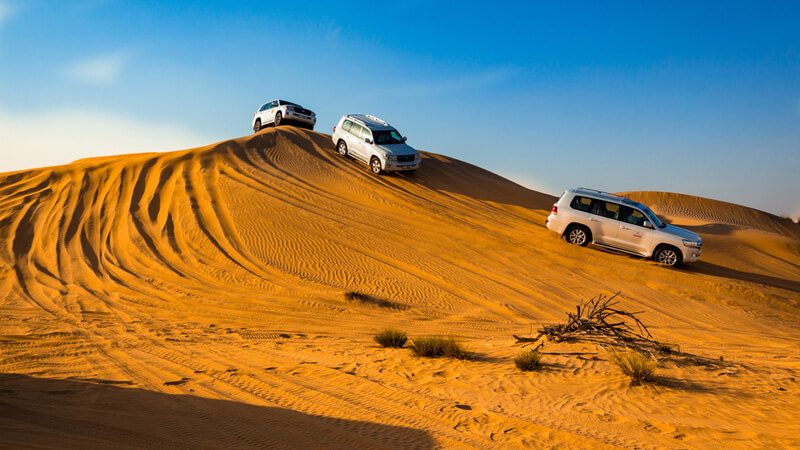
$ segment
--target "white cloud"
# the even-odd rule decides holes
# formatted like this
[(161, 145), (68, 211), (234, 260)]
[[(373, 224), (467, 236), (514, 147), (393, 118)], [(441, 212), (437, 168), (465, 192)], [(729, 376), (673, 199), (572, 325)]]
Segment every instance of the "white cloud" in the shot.
[(126, 51), (119, 51), (76, 62), (66, 67), (63, 72), (68, 79), (79, 82), (98, 84), (108, 84), (116, 81), (131, 59), (131, 53)]
[(0, 107), (0, 172), (6, 172), (68, 163), (83, 158), (133, 153), (177, 150), (205, 145), (218, 140), (201, 134), (182, 125), (146, 121), (100, 111), (72, 110), (65, 109), (21, 114), (12, 113)]
[[(10, 6), (4, 1), (0, 0), (0, 28), (1, 30), (7, 19), (11, 16), (12, 11)], [(2, 48), (0, 48), (0, 53), (2, 52)], [(0, 43), (2, 43), (1, 39)]]
[(1, 0), (0, 1), (0, 26), (2, 26), (5, 21), (11, 14), (11, 9), (9, 5), (5, 2)]

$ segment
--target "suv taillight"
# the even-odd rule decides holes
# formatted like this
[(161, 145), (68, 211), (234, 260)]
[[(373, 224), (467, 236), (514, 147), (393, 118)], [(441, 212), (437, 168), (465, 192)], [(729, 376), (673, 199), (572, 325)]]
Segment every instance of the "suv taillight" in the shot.
[(333, 131), (335, 134), (336, 128), (336, 126), (333, 127)]
[(552, 214), (556, 214), (558, 213), (558, 209), (557, 205), (553, 205), (552, 209), (551, 210)]

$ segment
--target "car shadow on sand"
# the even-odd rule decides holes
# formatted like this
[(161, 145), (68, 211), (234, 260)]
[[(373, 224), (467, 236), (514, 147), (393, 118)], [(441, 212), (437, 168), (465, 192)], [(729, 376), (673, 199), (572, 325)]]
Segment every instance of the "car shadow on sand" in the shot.
[(681, 270), (691, 273), (698, 273), (702, 274), (760, 284), (796, 292), (800, 292), (800, 282), (793, 280), (755, 273), (741, 271), (707, 262), (702, 260), (691, 264), (687, 264), (681, 267)]
[(278, 407), (254, 405), (232, 401), (206, 398), (190, 394), (191, 381), (182, 387), (164, 388), (174, 393), (157, 392), (136, 387), (136, 383), (129, 380), (113, 382), (90, 379), (48, 379), (16, 374), (0, 374), (0, 446), (11, 448), (34, 447), (93, 448), (336, 448), (344, 449), (381, 447), (433, 449), (437, 444), (427, 432), (410, 428), (304, 413)]

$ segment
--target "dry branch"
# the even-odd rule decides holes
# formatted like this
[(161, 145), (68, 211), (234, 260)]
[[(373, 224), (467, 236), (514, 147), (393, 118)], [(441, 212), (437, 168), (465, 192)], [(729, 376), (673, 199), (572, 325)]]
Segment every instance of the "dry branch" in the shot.
[(616, 299), (620, 293), (618, 292), (610, 297), (601, 294), (587, 301), (583, 301), (577, 305), (575, 312), (567, 312), (567, 322), (553, 325), (544, 325), (538, 330), (538, 334), (535, 338), (514, 336), (517, 342), (537, 342), (543, 337), (556, 342), (571, 340), (598, 340), (626, 346), (651, 347), (656, 343), (649, 331), (637, 316), (642, 311), (632, 312), (617, 308), (620, 302)]

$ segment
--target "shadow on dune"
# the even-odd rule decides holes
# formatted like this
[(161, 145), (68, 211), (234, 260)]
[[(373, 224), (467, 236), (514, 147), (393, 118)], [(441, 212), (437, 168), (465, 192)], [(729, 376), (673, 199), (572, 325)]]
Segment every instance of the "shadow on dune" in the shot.
[(689, 273), (698, 273), (748, 282), (766, 285), (773, 287), (800, 292), (800, 282), (793, 280), (754, 273), (741, 271), (718, 265), (705, 261), (699, 261), (694, 263), (683, 266), (682, 270)]
[[(417, 185), (439, 193), (455, 194), (479, 200), (512, 205), (533, 209), (549, 210), (557, 197), (531, 190), (487, 170), (456, 159), (437, 154), (422, 152), (422, 166), (415, 174), (399, 173), (387, 173), (382, 176), (389, 179), (403, 178)], [(298, 129), (285, 128), (276, 130), (301, 149), (321, 148), (335, 154), (336, 149), (329, 135)], [(365, 169), (364, 176), (372, 176)], [(353, 164), (361, 164), (353, 160), (349, 160)]]
[(118, 387), (130, 381), (49, 379), (13, 374), (0, 374), (0, 446), (11, 448), (34, 447), (81, 448), (328, 448), (433, 448), (436, 444), (426, 432), (409, 428), (306, 414), (282, 408), (258, 406), (224, 400), (209, 399), (190, 395), (160, 393), (137, 388)]
[(479, 200), (549, 211), (557, 197), (531, 190), (489, 171), (465, 162), (442, 155), (427, 153), (423, 155), (423, 167), (414, 175), (414, 180), (420, 185), (437, 192), (461, 195)]

